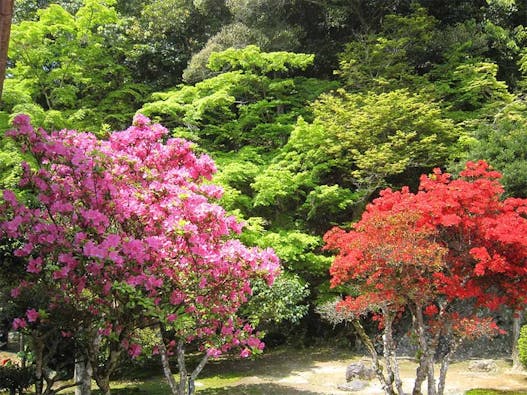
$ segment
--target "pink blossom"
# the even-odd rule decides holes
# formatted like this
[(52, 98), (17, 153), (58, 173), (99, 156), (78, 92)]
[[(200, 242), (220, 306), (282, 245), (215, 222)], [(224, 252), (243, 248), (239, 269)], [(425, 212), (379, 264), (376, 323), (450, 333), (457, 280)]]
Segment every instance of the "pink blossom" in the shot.
[(99, 329), (98, 333), (104, 336), (108, 336), (110, 335), (112, 331), (112, 327), (111, 325), (107, 325), (105, 328), (101, 329)]
[(240, 353), (240, 357), (242, 358), (246, 358), (250, 356), (251, 354), (250, 350), (246, 348), (244, 348)]
[(254, 348), (258, 348), (260, 347), (262, 343), (261, 340), (254, 336), (252, 336), (247, 339), (246, 343), (249, 347)]
[(95, 276), (99, 276), (103, 267), (103, 264), (97, 262), (93, 262), (93, 261), (86, 265), (86, 268), (89, 273)]
[(220, 356), (221, 355), (221, 351), (219, 349), (213, 348), (211, 348), (207, 350), (207, 355), (212, 358), (216, 358)]
[(34, 309), (30, 309), (26, 311), (26, 315), (28, 322), (36, 322), (37, 320), (40, 316), (39, 312)]
[(6, 202), (13, 206), (17, 206), (18, 204), (18, 202), (16, 196), (13, 191), (9, 190), (4, 190), (3, 193), (3, 197)]
[(53, 279), (56, 280), (67, 278), (70, 270), (68, 266), (65, 266), (60, 269), (53, 272)]
[(126, 280), (127, 284), (136, 287), (134, 286), (142, 285), (144, 282), (144, 276), (142, 275), (138, 275), (140, 276), (131, 276)]
[(148, 276), (145, 281), (145, 289), (149, 291), (153, 290), (157, 288), (161, 288), (163, 285), (163, 281), (161, 278), (157, 278), (153, 276)]
[(134, 359), (138, 357), (141, 353), (142, 351), (142, 347), (138, 344), (133, 343), (129, 345), (128, 350), (128, 354)]
[(139, 127), (144, 127), (150, 124), (150, 119), (145, 116), (141, 114), (136, 114), (133, 119), (133, 125)]
[(103, 288), (103, 295), (105, 295), (105, 296), (110, 294), (112, 287), (112, 283), (108, 281), (104, 283)]
[(205, 288), (207, 284), (207, 280), (206, 277), (202, 277), (199, 283), (199, 287), (203, 289), (204, 288)]
[(171, 293), (170, 299), (170, 303), (173, 305), (178, 305), (185, 300), (185, 296), (181, 291), (177, 291), (177, 290)]
[(88, 257), (92, 257), (96, 258), (103, 259), (106, 257), (106, 251), (104, 248), (90, 240), (84, 245), (83, 250), (83, 254)]
[(34, 247), (32, 243), (28, 242), (27, 241), (22, 247), (15, 250), (14, 254), (19, 257), (28, 256), (32, 251)]
[(21, 318), (15, 318), (12, 326), (14, 331), (25, 328), (27, 325), (27, 323), (25, 319)]
[(115, 249), (120, 245), (121, 241), (121, 237), (117, 234), (110, 234), (106, 236), (106, 240), (101, 244), (105, 246), (105, 248), (111, 249)]
[(27, 272), (35, 274), (39, 274), (40, 273), (42, 269), (42, 265), (43, 261), (41, 257), (36, 257), (38, 258), (30, 258), (28, 262), (27, 268)]
[(16, 287), (11, 290), (10, 294), (12, 298), (18, 298), (20, 295), (21, 291), (20, 287)]
[(74, 235), (74, 240), (76, 244), (80, 245), (83, 241), (87, 239), (87, 234), (84, 232), (79, 232)]

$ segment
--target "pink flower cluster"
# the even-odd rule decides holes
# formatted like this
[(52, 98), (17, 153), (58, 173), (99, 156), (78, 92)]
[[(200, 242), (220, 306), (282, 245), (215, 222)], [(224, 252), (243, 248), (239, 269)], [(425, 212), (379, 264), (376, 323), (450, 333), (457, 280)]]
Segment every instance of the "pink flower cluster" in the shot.
[[(223, 352), (234, 346), (242, 346), (242, 356), (246, 356), (249, 348), (257, 349), (263, 347), (235, 314), (251, 293), (251, 281), (257, 277), (264, 278), (271, 285), (279, 269), (278, 259), (272, 251), (248, 248), (232, 237), (241, 231), (241, 225), (215, 202), (222, 194), (221, 189), (209, 183), (216, 168), (208, 155), (195, 156), (191, 143), (181, 139), (168, 138), (167, 129), (138, 114), (131, 127), (123, 131), (112, 133), (107, 141), (98, 140), (93, 134), (66, 130), (49, 133), (41, 129), (35, 131), (26, 116), (19, 116), (14, 120), (15, 130), (8, 133), (24, 151), (36, 158), (38, 169), (24, 163), (21, 186), (33, 190), (40, 204), (34, 208), (19, 202), (13, 192), (5, 190), (0, 209), (0, 236), (19, 239), (23, 243), (15, 255), (27, 258), (28, 282), (17, 286), (11, 294), (16, 298), (22, 289), (34, 282), (46, 283), (54, 290), (53, 303), (46, 310), (52, 315), (54, 308), (63, 304), (73, 304), (85, 314), (109, 322), (102, 329), (105, 335), (118, 331), (126, 331), (126, 327), (111, 325), (112, 318), (119, 314), (143, 319), (154, 310), (161, 321), (178, 329), (177, 336), (200, 341), (211, 353)], [(15, 319), (14, 328), (19, 329), (38, 320), (38, 313), (33, 308), (22, 318)], [(135, 356), (141, 351), (130, 342), (128, 348), (130, 355)], [(182, 318), (193, 325), (175, 325)], [(135, 302), (130, 304), (132, 294)]]

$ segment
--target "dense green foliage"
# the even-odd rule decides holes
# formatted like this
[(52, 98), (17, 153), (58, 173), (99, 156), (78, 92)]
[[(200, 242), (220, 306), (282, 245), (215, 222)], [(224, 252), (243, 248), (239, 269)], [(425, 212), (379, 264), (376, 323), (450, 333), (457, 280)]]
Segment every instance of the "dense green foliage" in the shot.
[(148, 88), (132, 81), (131, 72), (122, 62), (128, 45), (120, 32), (121, 22), (111, 0), (102, 2), (86, 0), (74, 15), (56, 3), (38, 11), (35, 20), (25, 20), (13, 26), (9, 56), (13, 66), (8, 71), (10, 78), (6, 80), (3, 98), (3, 112), (10, 114), (27, 113), (31, 115), (35, 123), (48, 128), (77, 128), (81, 130), (92, 130), (96, 132), (126, 125)]
[[(329, 288), (327, 271), (332, 258), (321, 251), (321, 235), (333, 225), (346, 226), (361, 215), (364, 207), (383, 187), (417, 186), (419, 175), (437, 167), (458, 170), (465, 160), (485, 159), (502, 174), (508, 196), (527, 197), (527, 91), (527, 2), (510, 0), (445, 1), (369, 0), (334, 1), (295, 0), (21, 0), (16, 2), (8, 72), (0, 109), (0, 128), (5, 131), (14, 115), (23, 112), (30, 114), (34, 124), (50, 129), (71, 128), (104, 134), (128, 124), (133, 114), (140, 111), (170, 128), (174, 136), (187, 138), (214, 158), (219, 168), (214, 180), (226, 189), (221, 205), (247, 223), (241, 239), (248, 244), (275, 248), (286, 273), (272, 290), (256, 295), (245, 314), (271, 332), (280, 318), (299, 323), (307, 311), (309, 324), (319, 319), (312, 306), (331, 300), (341, 290)], [(16, 152), (11, 142), (3, 138), (0, 142), (0, 189), (16, 186), (24, 153)]]

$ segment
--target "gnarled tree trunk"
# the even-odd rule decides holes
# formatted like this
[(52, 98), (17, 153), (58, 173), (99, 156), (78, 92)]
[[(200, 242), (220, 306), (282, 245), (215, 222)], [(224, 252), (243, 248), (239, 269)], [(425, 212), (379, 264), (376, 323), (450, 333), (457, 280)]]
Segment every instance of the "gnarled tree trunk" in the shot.
[(74, 380), (77, 385), (75, 389), (75, 395), (91, 395), (91, 381), (93, 373), (92, 368), (90, 362), (88, 358), (84, 356), (78, 356), (75, 361)]
[(383, 368), (380, 362), (378, 354), (373, 343), (366, 333), (363, 326), (358, 319), (354, 318), (351, 322), (357, 334), (370, 353), (372, 360), (374, 369), (379, 380), (385, 393), (389, 395), (397, 395), (393, 388), (392, 382), (384, 375)]

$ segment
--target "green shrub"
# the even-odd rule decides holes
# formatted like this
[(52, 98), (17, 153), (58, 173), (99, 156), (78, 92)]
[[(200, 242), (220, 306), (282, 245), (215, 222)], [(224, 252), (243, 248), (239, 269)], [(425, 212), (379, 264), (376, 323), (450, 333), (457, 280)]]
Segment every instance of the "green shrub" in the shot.
[(524, 367), (527, 367), (527, 325), (525, 325), (521, 328), (518, 343), (519, 355), (520, 361)]
[(474, 389), (469, 391), (468, 391), (464, 394), (467, 395), (526, 395), (527, 393), (527, 392), (521, 391), (508, 391), (504, 390), (484, 389)]
[(17, 393), (22, 393), (22, 391), (31, 385), (33, 381), (33, 367), (23, 367), (9, 359), (0, 360), (0, 390), (7, 390), (13, 395)]

